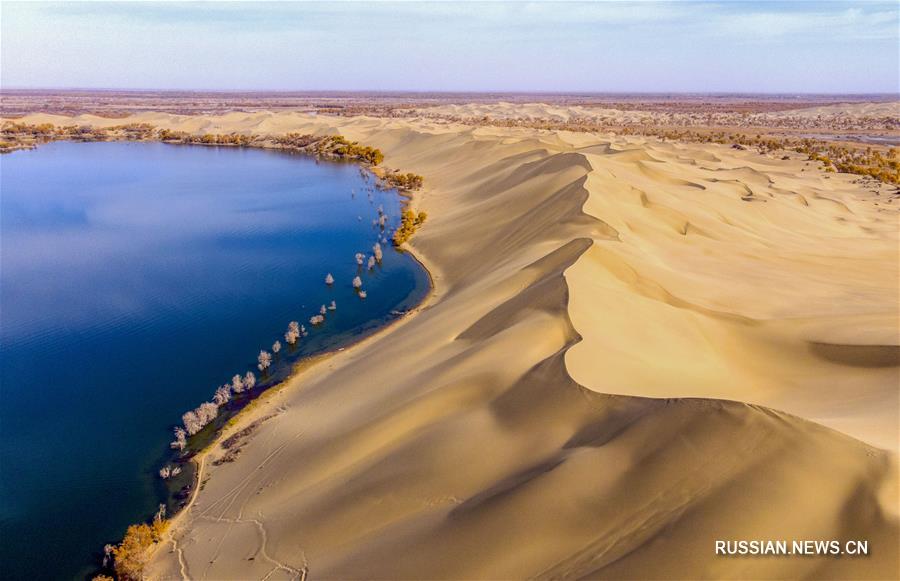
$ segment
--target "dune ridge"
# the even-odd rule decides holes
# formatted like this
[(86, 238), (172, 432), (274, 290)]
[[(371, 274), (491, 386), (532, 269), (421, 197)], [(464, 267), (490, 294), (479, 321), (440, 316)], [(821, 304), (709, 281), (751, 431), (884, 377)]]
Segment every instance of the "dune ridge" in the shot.
[[(415, 251), (432, 273), (436, 291), (415, 315), (298, 375), (234, 428), (269, 414), (236, 463), (217, 466), (152, 562), (150, 578), (497, 579), (526, 578), (893, 578), (898, 570), (897, 434), (898, 430), (898, 208), (843, 175), (827, 176), (797, 157), (783, 161), (713, 145), (681, 145), (645, 139), (457, 125), (421, 119), (332, 118), (294, 113), (237, 113), (209, 119), (143, 113), (132, 120), (187, 131), (271, 133), (340, 133), (384, 150), (387, 165), (425, 175), (427, 188), (413, 201), (430, 219), (413, 240)], [(715, 557), (715, 539), (828, 539), (868, 539), (873, 553), (866, 559), (819, 557)], [(119, 125), (123, 121), (91, 118), (79, 122)], [(43, 115), (27, 122), (58, 121)]]

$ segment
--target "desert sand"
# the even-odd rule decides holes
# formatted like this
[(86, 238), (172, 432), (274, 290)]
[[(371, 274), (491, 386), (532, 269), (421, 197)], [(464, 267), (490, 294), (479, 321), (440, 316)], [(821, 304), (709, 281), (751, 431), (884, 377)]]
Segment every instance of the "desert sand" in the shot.
[[(264, 112), (192, 118), (145, 112), (129, 120), (193, 132), (338, 133), (384, 150), (386, 165), (426, 176), (426, 188), (412, 202), (430, 217), (411, 244), (434, 278), (434, 293), (414, 314), (359, 344), (306, 369), (248, 413), (224, 437), (261, 419), (235, 463), (210, 466), (224, 451), (214, 446), (204, 460), (204, 485), (154, 556), (150, 579), (332, 579), (705, 578), (896, 578), (898, 573), (898, 391), (900, 367), (900, 199), (862, 184), (857, 176), (824, 173), (797, 153), (784, 160), (718, 145), (665, 143), (648, 138), (460, 125), (426, 119), (345, 118)], [(723, 557), (714, 555), (714, 541), (728, 539), (868, 539), (869, 557)], [(110, 126), (124, 121), (82, 116), (74, 122)], [(24, 122), (73, 123), (41, 114)]]
[(497, 120), (520, 119), (566, 122), (575, 119), (605, 121), (611, 124), (658, 123), (667, 123), (684, 126), (716, 125), (771, 127), (790, 126), (790, 122), (803, 120), (823, 130), (840, 122), (850, 121), (859, 124), (866, 120), (879, 120), (887, 127), (895, 127), (900, 116), (900, 101), (832, 104), (774, 111), (748, 113), (735, 110), (727, 111), (684, 112), (678, 110), (674, 103), (669, 109), (656, 110), (638, 108), (626, 110), (596, 104), (591, 106), (554, 103), (514, 103), (508, 102), (486, 103), (444, 104), (416, 109), (421, 115), (432, 118), (450, 117), (461, 119), (473, 119), (488, 118)]

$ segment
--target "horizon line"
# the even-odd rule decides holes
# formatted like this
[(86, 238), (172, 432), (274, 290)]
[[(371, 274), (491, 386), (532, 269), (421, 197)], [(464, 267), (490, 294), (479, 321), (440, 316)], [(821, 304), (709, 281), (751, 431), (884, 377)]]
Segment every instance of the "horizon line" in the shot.
[(227, 89), (177, 88), (134, 88), (112, 87), (55, 87), (17, 86), (15, 87), (0, 87), (0, 93), (11, 92), (41, 91), (46, 92), (109, 92), (196, 93), (225, 94), (253, 94), (336, 95), (340, 94), (411, 95), (421, 94), (432, 95), (539, 95), (562, 96), (644, 95), (649, 96), (671, 95), (736, 96), (891, 96), (900, 98), (900, 91), (894, 92), (876, 91), (872, 92), (860, 91), (809, 92), (797, 91), (748, 91), (726, 90), (704, 91), (678, 91), (666, 90), (644, 91), (614, 90), (562, 90), (558, 91), (540, 90), (442, 90), (420, 89)]

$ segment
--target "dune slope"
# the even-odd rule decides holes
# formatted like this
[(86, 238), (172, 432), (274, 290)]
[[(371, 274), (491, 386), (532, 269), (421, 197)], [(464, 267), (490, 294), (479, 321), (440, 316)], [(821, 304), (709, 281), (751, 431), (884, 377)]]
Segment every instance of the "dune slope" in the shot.
[[(724, 147), (668, 144), (643, 139), (448, 125), (419, 120), (340, 119), (281, 113), (198, 118), (145, 114), (135, 120), (192, 131), (337, 132), (383, 149), (387, 165), (426, 175), (428, 188), (414, 200), (430, 217), (413, 244), (435, 278), (435, 292), (418, 313), (376, 336), (305, 371), (243, 419), (237, 429), (263, 418), (237, 462), (210, 468), (206, 461), (207, 482), (151, 564), (150, 577), (207, 579), (286, 578), (356, 579), (671, 578), (893, 578), (898, 570), (897, 460), (898, 404), (898, 207), (842, 175), (827, 176), (799, 159), (776, 160)], [(716, 557), (713, 542), (728, 539), (868, 539), (872, 554), (866, 558), (798, 557)]]

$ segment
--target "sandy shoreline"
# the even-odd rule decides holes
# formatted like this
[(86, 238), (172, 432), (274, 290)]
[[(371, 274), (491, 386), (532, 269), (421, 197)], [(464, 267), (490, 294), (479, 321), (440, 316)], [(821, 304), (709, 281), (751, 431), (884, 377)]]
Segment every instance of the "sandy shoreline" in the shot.
[[(426, 189), (413, 200), (430, 218), (414, 241), (415, 255), (432, 275), (433, 292), (414, 314), (304, 371), (237, 422), (242, 427), (267, 413), (278, 413), (255, 432), (237, 462), (209, 468), (210, 479), (173, 530), (173, 541), (155, 553), (150, 578), (496, 578), (548, 577), (683, 578), (891, 577), (897, 569), (898, 293), (898, 202), (845, 174), (826, 175), (799, 156), (778, 159), (716, 145), (662, 143), (651, 139), (524, 129), (476, 128), (420, 119), (332, 118), (291, 113), (233, 113), (212, 118), (142, 113), (133, 120), (190, 132), (337, 133), (384, 150), (387, 165), (426, 176)], [(874, 548), (868, 559), (714, 556), (714, 539), (868, 539)], [(79, 123), (122, 124), (122, 120), (83, 117)]]

